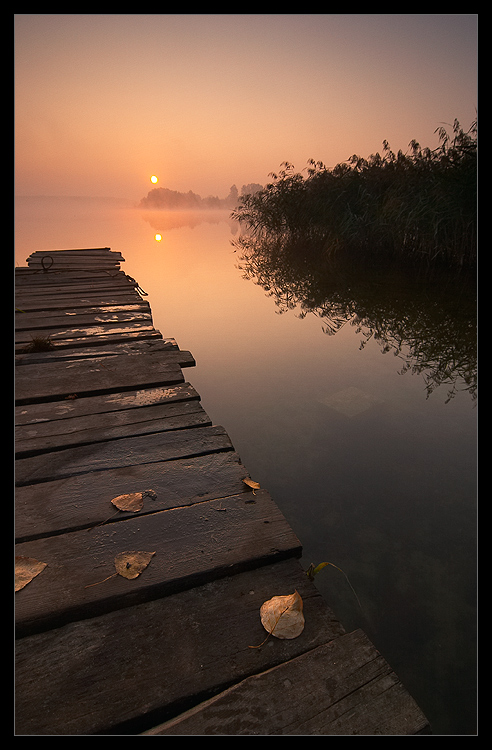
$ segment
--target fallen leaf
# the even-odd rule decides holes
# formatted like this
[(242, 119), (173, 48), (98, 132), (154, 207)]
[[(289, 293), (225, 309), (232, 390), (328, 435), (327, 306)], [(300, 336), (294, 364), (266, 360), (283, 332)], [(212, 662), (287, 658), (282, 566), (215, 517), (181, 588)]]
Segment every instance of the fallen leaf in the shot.
[(128, 579), (133, 579), (137, 577), (146, 569), (155, 553), (155, 552), (134, 551), (118, 553), (115, 558), (115, 567), (118, 574)]
[(255, 490), (261, 489), (261, 488), (259, 483), (254, 481), (247, 477), (242, 480), (243, 482), (253, 490), (253, 494), (255, 494)]
[(87, 588), (98, 585), (118, 575), (130, 579), (135, 579), (146, 569), (156, 552), (132, 551), (119, 553), (115, 556), (114, 561), (116, 572), (104, 579), (95, 583), (89, 584), (84, 587)]
[(305, 620), (303, 613), (303, 602), (301, 597), (296, 590), (292, 595), (282, 596), (276, 596), (263, 603), (260, 609), (260, 617), (263, 626), (268, 633), (280, 639), (292, 639), (298, 637), (304, 629)]
[[(126, 512), (124, 511), (137, 513), (143, 508), (144, 502), (144, 497), (149, 497), (154, 500), (158, 497), (153, 490), (149, 489), (144, 491), (125, 494), (120, 495), (112, 499), (111, 502), (119, 511)], [(107, 519), (89, 528), (88, 531), (89, 531), (108, 522), (116, 513)]]
[(48, 564), (26, 556), (15, 556), (15, 591), (19, 591), (23, 588), (39, 574)]
[(145, 494), (141, 492), (135, 492), (133, 493), (119, 495), (111, 500), (112, 504), (121, 511), (128, 511), (137, 512), (142, 509), (144, 503), (143, 499)]

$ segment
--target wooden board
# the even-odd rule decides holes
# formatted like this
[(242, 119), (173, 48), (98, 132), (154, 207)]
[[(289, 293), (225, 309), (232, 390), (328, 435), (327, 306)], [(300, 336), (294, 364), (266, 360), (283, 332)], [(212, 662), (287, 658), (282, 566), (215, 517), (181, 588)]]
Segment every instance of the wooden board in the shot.
[[(264, 671), (343, 634), (343, 629), (294, 558), (233, 576), (227, 576), (199, 587), (87, 620), (69, 624), (64, 627), (17, 641), (16, 670), (18, 690), (16, 697), (16, 730), (19, 735), (88, 735), (100, 733), (130, 734), (141, 732), (249, 676)], [(275, 595), (292, 593), (296, 588), (303, 598), (306, 625), (301, 637), (289, 641), (270, 638), (262, 649), (250, 648), (261, 643), (266, 635), (259, 618), (259, 608), (264, 601)]]
[(126, 313), (151, 312), (149, 303), (144, 300), (136, 300), (130, 303), (110, 305), (88, 305), (86, 304), (75, 307), (68, 307), (60, 304), (59, 309), (26, 311), (16, 310), (15, 315), (15, 328), (18, 329), (25, 326), (25, 321), (31, 317), (36, 321), (46, 315), (46, 319), (56, 316), (72, 316), (76, 314), (96, 315), (100, 314), (117, 313)]
[[(46, 352), (18, 352), (15, 357), (15, 365), (36, 364), (54, 362), (70, 361), (83, 358), (90, 359), (105, 357), (104, 362), (109, 358), (121, 355), (120, 348), (125, 349), (128, 355), (140, 353), (145, 353), (145, 350), (133, 351), (136, 347), (143, 345), (150, 347), (163, 344), (161, 351), (166, 352), (166, 361), (170, 363), (177, 363), (181, 368), (195, 366), (195, 360), (191, 352), (180, 349), (172, 344), (173, 340), (156, 337), (148, 339), (136, 339), (124, 344), (118, 343), (111, 346), (100, 345), (96, 347), (83, 346), (75, 347), (55, 347)], [(148, 353), (154, 353), (151, 348)]]
[(117, 512), (111, 501), (116, 496), (152, 489), (153, 502), (144, 504), (141, 514), (191, 505), (238, 494), (246, 490), (242, 480), (249, 475), (237, 453), (232, 450), (148, 464), (132, 465), (100, 472), (91, 472), (36, 484), (31, 484), (16, 488), (15, 538), (19, 542), (85, 528), (92, 528), (105, 522), (113, 523), (126, 517), (132, 517), (132, 513)]
[(65, 419), (77, 419), (81, 417), (116, 412), (124, 412), (129, 409), (141, 408), (182, 401), (199, 400), (199, 395), (192, 385), (186, 382), (170, 386), (162, 386), (126, 391), (74, 399), (65, 399), (61, 401), (52, 401), (15, 407), (15, 425), (20, 427), (25, 426), (34, 426), (51, 428), (53, 422), (59, 423), (61, 431), (65, 429), (61, 421)]
[[(93, 346), (108, 346), (112, 344), (118, 345), (122, 343), (130, 343), (139, 341), (158, 340), (162, 338), (161, 332), (157, 331), (151, 326), (143, 326), (132, 330), (116, 329), (103, 333), (99, 330), (92, 331), (92, 335), (81, 332), (81, 334), (70, 337), (61, 337), (57, 339), (50, 339), (54, 348), (59, 349)], [(29, 350), (33, 340), (38, 334), (36, 333), (30, 338), (28, 342), (23, 341), (16, 343), (15, 348), (16, 354), (22, 354)]]
[(38, 328), (26, 330), (16, 331), (15, 336), (16, 351), (21, 346), (26, 347), (39, 337), (48, 337), (51, 344), (63, 343), (67, 341), (81, 339), (90, 339), (101, 336), (115, 336), (125, 334), (140, 333), (155, 334), (155, 330), (151, 321), (147, 320), (131, 321), (119, 324), (117, 323), (99, 323), (95, 325), (86, 325), (82, 323), (79, 327), (75, 320), (71, 327), (53, 328), (49, 328), (42, 332)]
[(176, 384), (185, 380), (178, 364), (167, 361), (165, 353), (143, 354), (137, 357), (118, 357), (107, 360), (103, 358), (88, 359), (84, 358), (67, 362), (29, 364), (16, 368), (16, 404), (25, 404), (48, 400), (61, 399), (74, 394), (80, 396), (106, 392), (113, 392), (145, 387)]
[(132, 310), (128, 309), (103, 311), (102, 307), (90, 313), (83, 311), (67, 311), (62, 314), (51, 314), (46, 311), (41, 311), (36, 314), (28, 314), (16, 313), (15, 328), (16, 332), (26, 331), (58, 329), (65, 327), (69, 328), (73, 327), (75, 315), (77, 327), (86, 326), (114, 325), (116, 323), (134, 321), (153, 321), (150, 311), (139, 306)]
[(85, 345), (71, 348), (58, 346), (43, 352), (22, 352), (15, 355), (15, 361), (16, 365), (65, 360), (98, 357), (113, 357), (123, 354), (153, 354), (157, 352), (166, 352), (168, 357), (174, 352), (179, 358), (183, 358), (183, 367), (187, 367), (195, 361), (190, 351), (181, 351), (174, 338), (163, 338), (160, 334), (157, 338), (141, 339), (126, 341), (122, 341), (112, 344), (97, 344), (92, 346), (90, 341)]
[[(144, 515), (138, 514), (115, 523), (17, 544), (15, 556), (25, 556), (46, 563), (47, 567), (30, 583), (16, 594), (16, 629), (19, 634), (37, 632), (165, 595), (277, 560), (301, 554), (301, 545), (285, 519), (266, 491), (260, 490), (254, 495), (250, 492), (184, 507)], [(114, 558), (117, 554), (133, 550), (155, 553), (149, 565), (137, 578), (130, 580), (115, 574)], [(145, 504), (152, 506), (153, 499), (145, 497)]]
[(87, 293), (81, 292), (77, 294), (71, 293), (55, 295), (55, 297), (48, 293), (36, 296), (28, 294), (22, 295), (17, 292), (15, 303), (17, 309), (24, 312), (61, 310), (92, 307), (100, 307), (130, 304), (139, 304), (145, 301), (134, 291), (124, 289), (120, 291), (114, 289), (103, 292), (96, 291)]
[(120, 291), (132, 292), (136, 293), (136, 283), (120, 271), (103, 273), (85, 272), (77, 270), (73, 272), (62, 271), (58, 273), (40, 274), (34, 274), (20, 278), (16, 277), (16, 294), (27, 296), (42, 296), (47, 294), (54, 295), (63, 294), (65, 295), (105, 291), (111, 292)]
[(410, 697), (391, 668), (362, 631), (358, 629), (308, 651), (267, 671), (249, 677), (216, 696), (162, 725), (144, 733), (149, 736), (204, 735), (235, 735), (314, 736), (319, 735), (370, 736), (393, 735), (400, 736), (428, 733), (428, 722), (417, 705)]
[(15, 457), (25, 457), (76, 446), (98, 443), (120, 438), (153, 433), (176, 430), (207, 425), (212, 425), (212, 420), (197, 401), (187, 401), (133, 409), (123, 411), (79, 417), (26, 426), (17, 427), (15, 431)]
[(60, 478), (110, 469), (113, 469), (203, 455), (224, 450), (234, 450), (231, 441), (223, 427), (219, 426), (205, 427), (174, 431), (170, 433), (162, 433), (115, 440), (95, 445), (81, 446), (53, 452), (49, 456), (49, 460), (43, 455), (17, 459), (15, 470), (16, 487)]

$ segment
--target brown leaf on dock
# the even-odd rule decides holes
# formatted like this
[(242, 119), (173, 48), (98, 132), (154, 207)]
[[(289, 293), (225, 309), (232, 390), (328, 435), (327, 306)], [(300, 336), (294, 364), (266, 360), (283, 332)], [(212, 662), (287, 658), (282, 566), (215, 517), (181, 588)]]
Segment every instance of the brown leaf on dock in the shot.
[(255, 492), (255, 490), (257, 490), (261, 488), (259, 483), (254, 481), (248, 477), (247, 477), (243, 479), (244, 483), (253, 490), (253, 495)]
[(132, 493), (120, 495), (111, 500), (112, 504), (121, 511), (126, 511), (137, 512), (142, 509), (144, 502), (143, 500), (144, 496), (144, 492), (136, 492)]
[(297, 590), (293, 594), (285, 596), (276, 596), (263, 603), (260, 609), (260, 617), (263, 626), (268, 633), (280, 639), (292, 639), (298, 637), (304, 629), (303, 601)]
[(118, 574), (128, 579), (132, 579), (136, 578), (146, 569), (155, 553), (156, 552), (134, 551), (133, 551), (119, 553), (115, 558), (115, 567)]
[(47, 566), (47, 564), (26, 556), (15, 556), (15, 590), (16, 592), (22, 589), (30, 582)]
[(86, 585), (85, 588), (91, 588), (119, 575), (128, 579), (135, 579), (146, 569), (156, 552), (134, 551), (127, 551), (119, 553), (115, 556), (114, 561), (116, 572), (104, 579), (91, 584)]

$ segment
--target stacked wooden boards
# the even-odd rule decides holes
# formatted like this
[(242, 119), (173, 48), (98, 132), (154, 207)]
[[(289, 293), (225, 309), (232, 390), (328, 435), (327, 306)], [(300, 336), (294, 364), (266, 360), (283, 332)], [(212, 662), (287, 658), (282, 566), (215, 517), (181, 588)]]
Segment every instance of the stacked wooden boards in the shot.
[[(43, 570), (15, 594), (16, 626), (16, 735), (125, 735), (414, 734), (428, 732), (428, 722), (389, 666), (362, 632), (346, 633), (299, 564), (301, 544), (266, 490), (252, 490), (243, 480), (249, 476), (224, 429), (213, 424), (201, 406), (199, 395), (183, 376), (183, 369), (194, 364), (192, 356), (154, 328), (150, 309), (135, 281), (119, 268), (121, 257), (106, 249), (33, 253), (26, 268), (16, 268), (16, 557), (24, 568), (30, 560), (41, 564)], [(268, 639), (259, 617), (260, 604), (274, 596), (297, 592), (304, 602), (305, 629), (295, 640)], [(148, 554), (149, 563), (132, 578), (115, 571), (115, 559), (126, 553), (131, 576), (136, 552)], [(118, 497), (137, 501), (129, 510), (118, 510)]]

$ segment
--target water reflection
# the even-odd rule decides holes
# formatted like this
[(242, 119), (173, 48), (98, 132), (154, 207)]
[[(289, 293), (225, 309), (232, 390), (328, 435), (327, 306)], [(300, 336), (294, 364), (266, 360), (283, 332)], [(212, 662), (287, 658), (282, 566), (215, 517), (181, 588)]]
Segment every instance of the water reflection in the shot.
[(189, 209), (179, 210), (160, 209), (162, 210), (144, 211), (141, 212), (142, 219), (150, 224), (152, 228), (157, 230), (161, 234), (168, 231), (185, 227), (189, 227), (193, 228), (203, 223), (216, 224), (224, 222), (228, 223), (231, 230), (231, 234), (235, 235), (238, 230), (238, 223), (234, 220), (230, 219), (230, 210), (213, 210), (213, 209), (198, 211)]
[(467, 390), (474, 402), (477, 396), (476, 291), (474, 280), (441, 270), (406, 268), (377, 260), (373, 264), (323, 257), (316, 241), (282, 236), (267, 239), (241, 234), (233, 243), (240, 255), (238, 264), (245, 278), (262, 287), (273, 299), (280, 315), (292, 309), (301, 318), (309, 314), (318, 316), (327, 335), (335, 335), (346, 325), (354, 326), (361, 337), (361, 350), (372, 339), (377, 342), (384, 354), (391, 352), (402, 362), (400, 373), (411, 372), (422, 376), (428, 396), (439, 386), (447, 387), (447, 402), (459, 391)]

